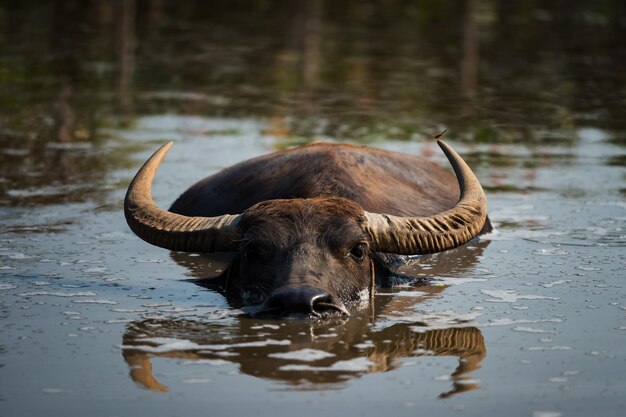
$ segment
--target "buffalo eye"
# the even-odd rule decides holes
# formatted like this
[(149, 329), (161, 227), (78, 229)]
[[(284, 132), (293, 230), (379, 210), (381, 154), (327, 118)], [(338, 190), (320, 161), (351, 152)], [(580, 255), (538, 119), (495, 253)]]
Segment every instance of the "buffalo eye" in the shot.
[(353, 258), (358, 261), (362, 261), (364, 259), (366, 251), (366, 245), (362, 243), (358, 243), (350, 250), (349, 255)]

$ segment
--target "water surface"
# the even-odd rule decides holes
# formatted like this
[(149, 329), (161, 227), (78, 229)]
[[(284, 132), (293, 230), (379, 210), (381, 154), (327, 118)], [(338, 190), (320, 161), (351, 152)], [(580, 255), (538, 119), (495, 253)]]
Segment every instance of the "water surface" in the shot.
[[(34, 2), (28, 7), (9, 2), (1, 5), (0, 148), (0, 414), (10, 416), (53, 415), (317, 415), (620, 416), (626, 406), (626, 289), (626, 221), (624, 80), (626, 16), (621, 2), (568, 2), (567, 7), (551, 2), (410, 2), (394, 1), (364, 6), (359, 2), (251, 2), (244, 16), (238, 3), (224, 2), (208, 10), (202, 1), (176, 5), (153, 1), (117, 5), (97, 2)], [(197, 179), (250, 157), (316, 140), (357, 143), (424, 156), (447, 164), (432, 137), (446, 128), (446, 138), (470, 164), (485, 187), (496, 232), (455, 250), (412, 260), (401, 271), (428, 280), (430, 284), (379, 290), (373, 300), (351, 307), (351, 318), (325, 321), (281, 321), (244, 318), (220, 295), (194, 283), (227, 268), (228, 257), (168, 252), (142, 242), (126, 228), (121, 203), (129, 180), (144, 160), (167, 139), (177, 142), (158, 173), (153, 190), (155, 200), (164, 208)]]

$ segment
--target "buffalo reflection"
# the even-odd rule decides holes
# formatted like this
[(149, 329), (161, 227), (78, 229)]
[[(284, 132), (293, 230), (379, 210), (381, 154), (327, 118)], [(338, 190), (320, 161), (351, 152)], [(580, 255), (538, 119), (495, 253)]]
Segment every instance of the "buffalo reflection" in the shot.
[[(459, 364), (450, 376), (452, 388), (440, 394), (442, 398), (478, 388), (479, 384), (468, 376), (479, 367), (487, 352), (480, 329), (457, 322), (448, 322), (446, 328), (430, 328), (430, 321), (406, 320), (417, 312), (419, 303), (440, 294), (447, 286), (422, 285), (408, 296), (399, 295), (393, 290), (381, 290), (374, 299), (360, 307), (354, 307), (349, 318), (320, 321), (308, 320), (267, 320), (244, 317), (228, 320), (204, 322), (185, 319), (150, 319), (129, 323), (123, 338), (123, 357), (129, 366), (131, 379), (142, 387), (156, 391), (169, 391), (153, 376), (151, 358), (156, 357), (174, 358), (220, 364), (227, 362), (238, 364), (241, 373), (280, 382), (299, 389), (333, 389), (350, 379), (369, 373), (390, 371), (401, 365), (400, 358), (427, 356), (453, 356), (459, 358)], [(439, 276), (458, 276), (471, 270), (489, 242), (476, 241), (466, 247), (424, 258), (404, 268), (406, 272), (416, 273), (420, 264), (429, 266), (419, 274), (424, 278)], [(188, 267), (194, 277), (217, 275), (227, 268), (229, 259), (212, 257), (209, 262), (203, 257), (174, 253), (173, 258)]]
[(129, 325), (123, 337), (123, 356), (130, 369), (130, 376), (135, 383), (147, 389), (166, 392), (168, 388), (155, 379), (152, 370), (151, 357), (161, 357), (208, 361), (217, 365), (226, 361), (239, 364), (240, 371), (245, 374), (282, 382), (303, 389), (328, 389), (350, 379), (372, 372), (382, 372), (394, 369), (399, 365), (399, 358), (426, 356), (457, 356), (460, 364), (451, 375), (452, 388), (439, 396), (444, 397), (477, 388), (478, 384), (468, 377), (469, 373), (479, 368), (481, 360), (487, 355), (482, 333), (474, 327), (440, 329), (417, 332), (411, 328), (415, 324), (400, 323), (375, 331), (370, 325), (368, 311), (353, 316), (344, 323), (300, 321), (258, 321), (242, 317), (236, 324), (205, 323), (180, 319), (139, 321)]

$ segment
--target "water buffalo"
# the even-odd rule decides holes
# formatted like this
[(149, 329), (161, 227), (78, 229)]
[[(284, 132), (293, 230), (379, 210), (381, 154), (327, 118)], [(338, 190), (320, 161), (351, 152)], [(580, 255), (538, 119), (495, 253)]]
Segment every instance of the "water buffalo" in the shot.
[(487, 214), (486, 198), (478, 180), (462, 158), (443, 141), (437, 141), (454, 169), (456, 177), (444, 168), (418, 157), (355, 145), (317, 143), (244, 161), (198, 182), (182, 194), (167, 211), (158, 208), (151, 197), (151, 184), (161, 162), (173, 144), (169, 142), (152, 155), (135, 176), (126, 194), (124, 210), (127, 221), (134, 233), (149, 243), (175, 251), (200, 252), (238, 252), (228, 269), (215, 281), (230, 299), (245, 305), (258, 305), (255, 314), (285, 317), (324, 317), (347, 314), (346, 303), (361, 299), (377, 287), (390, 284), (388, 267), (394, 256), (436, 253), (460, 246), (491, 228)]

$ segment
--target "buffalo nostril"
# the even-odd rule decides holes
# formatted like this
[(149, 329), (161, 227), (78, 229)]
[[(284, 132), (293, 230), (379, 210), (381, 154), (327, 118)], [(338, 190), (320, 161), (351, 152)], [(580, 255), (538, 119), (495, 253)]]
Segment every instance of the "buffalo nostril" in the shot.
[(309, 315), (320, 316), (326, 311), (339, 309), (333, 303), (332, 298), (329, 294), (322, 290), (310, 287), (289, 287), (279, 289), (272, 293), (264, 308), (265, 311), (272, 311), (283, 316), (294, 315)]

